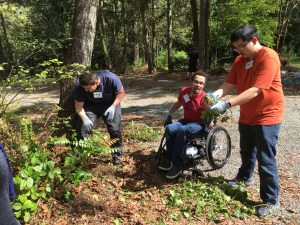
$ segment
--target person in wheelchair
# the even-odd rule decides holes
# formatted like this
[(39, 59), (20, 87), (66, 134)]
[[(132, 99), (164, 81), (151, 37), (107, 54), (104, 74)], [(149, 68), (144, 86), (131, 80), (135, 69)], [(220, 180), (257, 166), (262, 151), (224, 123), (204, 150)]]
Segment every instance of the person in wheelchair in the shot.
[[(158, 167), (161, 170), (166, 171), (166, 178), (170, 179), (174, 179), (181, 175), (183, 171), (183, 161), (185, 153), (187, 142), (187, 137), (200, 131), (208, 129), (207, 125), (205, 123), (200, 117), (201, 113), (205, 108), (207, 103), (205, 103), (204, 98), (206, 94), (203, 90), (206, 82), (206, 78), (203, 73), (193, 74), (190, 87), (183, 87), (179, 93), (177, 102), (175, 102), (169, 111), (169, 113), (167, 116), (165, 124), (166, 128), (165, 132), (166, 136), (166, 147), (167, 151), (160, 163)], [(172, 123), (172, 114), (178, 110), (182, 106), (184, 110), (183, 120), (182, 118), (176, 122)], [(212, 128), (213, 123), (209, 123), (209, 128)]]

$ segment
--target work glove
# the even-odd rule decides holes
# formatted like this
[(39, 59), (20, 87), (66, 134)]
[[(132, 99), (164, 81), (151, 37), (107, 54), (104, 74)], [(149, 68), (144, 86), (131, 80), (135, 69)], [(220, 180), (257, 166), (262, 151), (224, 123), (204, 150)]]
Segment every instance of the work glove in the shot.
[(214, 105), (210, 108), (214, 113), (218, 115), (219, 114), (225, 112), (229, 107), (230, 109), (230, 103), (227, 101), (220, 101)]
[(86, 133), (90, 133), (92, 132), (93, 124), (93, 123), (85, 114), (82, 118), (83, 125), (83, 129)]
[(112, 105), (104, 112), (104, 116), (108, 118), (106, 119), (111, 121), (112, 120), (113, 120), (116, 108), (114, 105)]
[(165, 121), (164, 126), (165, 127), (168, 125), (172, 123), (172, 115), (170, 114), (169, 113), (166, 117)]

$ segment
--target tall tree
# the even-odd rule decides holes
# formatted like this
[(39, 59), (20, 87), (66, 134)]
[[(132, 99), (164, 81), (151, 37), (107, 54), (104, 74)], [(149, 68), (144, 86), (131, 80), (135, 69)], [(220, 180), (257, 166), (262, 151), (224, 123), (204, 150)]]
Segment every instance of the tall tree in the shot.
[(172, 52), (173, 36), (172, 38), (173, 26), (172, 5), (172, 0), (167, 0), (167, 42), (168, 60), (168, 69), (171, 73), (174, 69), (174, 66), (173, 61)]
[(4, 56), (3, 57), (3, 59), (0, 59), (0, 63), (2, 60), (8, 62), (9, 64), (13, 64), (14, 60), (12, 47), (9, 40), (7, 32), (5, 20), (3, 15), (1, 11), (0, 12), (0, 32), (1, 30), (0, 37), (1, 47), (0, 51), (1, 51), (0, 55)]
[(293, 11), (296, 9), (300, 2), (299, 0), (280, 0), (280, 3), (278, 11), (278, 23), (276, 31), (276, 49), (279, 54), (280, 54), (282, 50), (282, 46), (283, 46), (285, 41), (289, 25), (290, 25), (291, 17), (293, 15)]
[(210, 65), (209, 58), (210, 58), (209, 53), (210, 55), (209, 40), (209, 28), (210, 10), (210, 5), (209, 0), (200, 0), (200, 14), (199, 21), (200, 19), (199, 26), (199, 53), (199, 60), (202, 68), (205, 69), (209, 69)]
[(192, 21), (193, 27), (192, 25), (193, 31), (193, 43), (195, 50), (196, 48), (199, 54), (201, 50), (199, 46), (199, 38), (200, 36), (198, 26), (199, 26), (198, 19), (197, 4), (197, 0), (190, 0), (191, 9)]
[[(95, 34), (96, 30), (97, 12), (99, 4), (99, 0), (76, 0), (71, 35), (71, 43), (68, 49), (65, 59), (65, 64), (67, 65), (76, 64), (74, 63), (86, 65), (88, 68), (91, 64), (91, 60), (94, 43)], [(67, 118), (74, 114), (74, 101), (72, 97), (72, 93), (74, 86), (74, 81), (75, 77), (70, 78), (66, 78), (61, 80), (60, 87), (60, 98), (59, 105), (61, 109), (58, 114), (58, 118)]]

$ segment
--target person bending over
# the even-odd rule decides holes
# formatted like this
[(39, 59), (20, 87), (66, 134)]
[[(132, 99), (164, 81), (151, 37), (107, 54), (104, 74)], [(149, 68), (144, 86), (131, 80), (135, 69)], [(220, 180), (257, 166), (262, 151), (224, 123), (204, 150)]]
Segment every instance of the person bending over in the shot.
[(107, 70), (102, 70), (96, 73), (90, 72), (86, 72), (81, 75), (76, 83), (74, 91), (75, 107), (77, 116), (75, 119), (75, 127), (78, 139), (82, 139), (91, 134), (94, 127), (95, 120), (99, 117), (102, 117), (107, 127), (111, 139), (115, 139), (117, 140), (111, 147), (116, 149), (112, 156), (114, 165), (118, 165), (121, 163), (123, 143), (122, 141), (121, 124), (121, 108), (120, 104), (125, 95), (125, 92), (121, 81), (117, 75)]

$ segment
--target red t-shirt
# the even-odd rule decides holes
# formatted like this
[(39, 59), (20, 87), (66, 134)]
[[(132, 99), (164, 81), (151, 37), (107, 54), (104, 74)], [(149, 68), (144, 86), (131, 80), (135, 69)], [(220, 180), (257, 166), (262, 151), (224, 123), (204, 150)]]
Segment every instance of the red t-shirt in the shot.
[(228, 76), (226, 82), (236, 85), (237, 91), (237, 95), (252, 87), (256, 87), (262, 89), (262, 92), (256, 97), (245, 103), (240, 106), (240, 123), (248, 125), (271, 125), (281, 123), (283, 118), (284, 104), (284, 98), (281, 81), (280, 72), (280, 61), (276, 52), (270, 48), (262, 47), (252, 60), (254, 61), (238, 56), (233, 64)]
[(184, 112), (184, 117), (187, 121), (192, 122), (204, 123), (205, 122), (201, 120), (201, 113), (205, 108), (206, 104), (204, 100), (204, 96), (207, 94), (203, 91), (201, 91), (198, 96), (195, 97), (190, 95), (190, 92), (191, 88), (189, 87), (183, 87), (180, 92), (178, 96), (178, 100), (181, 104), (183, 106)]

